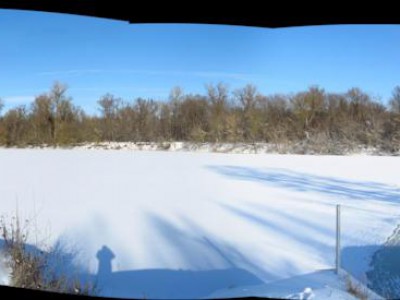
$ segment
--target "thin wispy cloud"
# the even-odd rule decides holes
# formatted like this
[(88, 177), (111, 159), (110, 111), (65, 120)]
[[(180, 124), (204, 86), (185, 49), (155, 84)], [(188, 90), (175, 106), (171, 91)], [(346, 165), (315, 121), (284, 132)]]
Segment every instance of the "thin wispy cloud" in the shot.
[(51, 71), (46, 71), (37, 73), (38, 76), (53, 76), (57, 75), (78, 76), (89, 74), (102, 73), (106, 72), (105, 70), (95, 69), (75, 69), (71, 70)]
[(205, 71), (191, 71), (169, 70), (148, 70), (126, 69), (111, 70), (93, 69), (75, 69), (71, 70), (49, 71), (36, 73), (40, 76), (81, 76), (93, 74), (133, 74), (149, 76), (182, 76), (199, 77), (206, 78), (227, 79), (231, 79), (243, 81), (248, 81), (256, 78), (256, 74), (252, 74), (233, 72)]
[(35, 96), (31, 95), (16, 95), (18, 96), (14, 96), (4, 97), (3, 99), (5, 104), (8, 105), (14, 105), (12, 106), (19, 105), (28, 104), (32, 102), (35, 98)]
[[(113, 89), (117, 90), (126, 91), (131, 92), (129, 91), (140, 92), (162, 92), (169, 91), (169, 89), (158, 88), (154, 88), (138, 87), (128, 85), (124, 85), (122, 86), (114, 86)], [(102, 92), (107, 91), (110, 89), (107, 87), (97, 87), (99, 86), (92, 87), (88, 86), (90, 87), (80, 87), (74, 88), (76, 87), (71, 87), (70, 91), (89, 92)]]

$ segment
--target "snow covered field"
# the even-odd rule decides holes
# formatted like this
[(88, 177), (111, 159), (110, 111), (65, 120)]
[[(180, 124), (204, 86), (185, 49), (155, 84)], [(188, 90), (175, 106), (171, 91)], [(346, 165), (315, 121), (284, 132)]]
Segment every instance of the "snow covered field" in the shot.
[(162, 298), (206, 297), (220, 290), (260, 284), (335, 267), (335, 204), (343, 204), (342, 241), (343, 266), (362, 281), (373, 252), (385, 241), (399, 222), (400, 210), (400, 161), (398, 157), (358, 156), (315, 156), (259, 154), (237, 154), (111, 150), (1, 149), (0, 154), (0, 215), (14, 215), (17, 206), (22, 216), (36, 221), (37, 233), (29, 236), (33, 245), (37, 239), (50, 243), (58, 242), (65, 247), (77, 250), (79, 254), (73, 261), (81, 266), (76, 272), (97, 278), (104, 296)]

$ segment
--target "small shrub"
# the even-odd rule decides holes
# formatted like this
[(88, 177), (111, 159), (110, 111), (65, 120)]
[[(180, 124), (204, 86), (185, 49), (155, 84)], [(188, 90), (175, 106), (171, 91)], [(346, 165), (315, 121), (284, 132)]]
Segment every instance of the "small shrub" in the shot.
[[(45, 249), (40, 251), (39, 247), (27, 245), (30, 223), (27, 219), (22, 225), (17, 213), (8, 223), (4, 217), (0, 217), (0, 236), (3, 240), (4, 245), (3, 248), (8, 266), (11, 271), (10, 278), (10, 285), (15, 287), (32, 289), (36, 289), (63, 293), (89, 295), (94, 295), (97, 293), (95, 284), (87, 283), (82, 283), (76, 278), (72, 278), (60, 272), (63, 268), (60, 250), (53, 247), (44, 247)], [(53, 265), (58, 262), (62, 264), (58, 266)]]
[(363, 300), (368, 300), (368, 293), (367, 288), (355, 283), (351, 280), (350, 276), (347, 276), (346, 279), (346, 291), (358, 299)]

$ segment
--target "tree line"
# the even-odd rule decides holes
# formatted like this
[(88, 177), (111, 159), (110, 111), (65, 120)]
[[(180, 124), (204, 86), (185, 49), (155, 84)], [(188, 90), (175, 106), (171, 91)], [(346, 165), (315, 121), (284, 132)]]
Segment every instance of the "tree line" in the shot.
[(400, 151), (400, 85), (394, 88), (390, 101), (385, 105), (358, 88), (352, 88), (343, 93), (330, 93), (317, 86), (311, 86), (307, 90), (291, 94), (262, 95), (255, 86), (250, 84), (231, 92), (223, 83), (207, 85), (204, 94), (185, 94), (180, 87), (172, 88), (168, 101), (138, 98), (132, 101), (126, 101), (111, 94), (104, 95), (97, 102), (100, 115), (89, 115), (73, 102), (66, 85), (56, 82), (49, 91), (36, 97), (30, 105), (21, 105), (10, 109), (2, 114), (3, 103), (0, 99), (0, 145), (5, 146), (52, 145), (70, 145), (87, 142), (119, 141), (124, 142), (166, 142), (171, 141), (249, 143), (265, 142), (275, 144), (294, 144), (299, 143), (324, 146), (327, 152), (334, 152), (336, 145), (359, 145), (375, 147), (391, 152)]

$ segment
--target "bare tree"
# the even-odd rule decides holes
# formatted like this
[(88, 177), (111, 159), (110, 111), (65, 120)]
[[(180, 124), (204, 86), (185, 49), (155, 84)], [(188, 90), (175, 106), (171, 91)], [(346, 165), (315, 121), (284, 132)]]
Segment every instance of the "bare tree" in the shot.
[(25, 138), (28, 134), (27, 117), (27, 111), (25, 106), (21, 106), (16, 108), (11, 109), (6, 113), (4, 117), (5, 137), (4, 137), (6, 145), (10, 146), (17, 145), (25, 144), (27, 139)]
[(51, 108), (54, 120), (54, 127), (52, 137), (54, 143), (57, 143), (59, 139), (59, 132), (63, 130), (63, 123), (65, 123), (67, 118), (72, 119), (72, 107), (70, 102), (71, 100), (66, 96), (66, 92), (68, 88), (67, 85), (61, 83), (57, 81), (53, 84), (48, 96), (51, 101)]
[(45, 94), (43, 94), (37, 97), (31, 105), (31, 115), (32, 123), (34, 131), (34, 140), (38, 143), (50, 143), (54, 140), (55, 122), (55, 117), (51, 98)]
[(2, 111), (4, 107), (4, 103), (2, 99), (0, 97), (0, 117), (2, 112)]
[(141, 141), (149, 142), (150, 141), (155, 140), (155, 135), (157, 119), (156, 117), (158, 109), (158, 106), (156, 102), (152, 100), (145, 100), (141, 98), (138, 98), (135, 103), (135, 108), (137, 119), (137, 125), (138, 135)]
[(207, 98), (199, 95), (187, 95), (182, 103), (181, 103), (179, 111), (179, 121), (181, 125), (181, 129), (180, 133), (183, 140), (205, 141), (206, 135), (208, 131), (208, 115), (207, 117), (208, 109), (208, 103)]
[(293, 97), (291, 101), (293, 110), (297, 118), (300, 123), (299, 129), (302, 129), (301, 136), (305, 135), (306, 138), (309, 138), (309, 134), (317, 125), (321, 125), (316, 119), (321, 116), (325, 108), (325, 94), (324, 90), (316, 86), (312, 86), (305, 92), (299, 92)]
[(169, 100), (172, 102), (176, 101), (181, 102), (183, 100), (184, 96), (184, 92), (182, 88), (178, 86), (176, 86), (170, 90)]
[(288, 120), (290, 120), (288, 101), (286, 96), (282, 95), (274, 95), (270, 96), (265, 96), (259, 97), (260, 108), (262, 117), (261, 122), (263, 139), (267, 142), (280, 143), (287, 142), (290, 137), (289, 134), (290, 130), (288, 128), (289, 125)]
[(216, 142), (218, 142), (224, 138), (223, 134), (226, 129), (226, 116), (228, 112), (228, 89), (226, 85), (220, 83), (216, 86), (212, 85), (206, 85), (207, 90), (208, 98), (210, 102), (210, 134), (212, 139)]
[(396, 86), (393, 91), (391, 99), (389, 101), (390, 108), (393, 112), (398, 113), (400, 113), (400, 86)]
[(117, 98), (111, 94), (105, 94), (98, 102), (100, 109), (101, 113), (103, 117), (103, 126), (102, 131), (103, 135), (102, 135), (105, 140), (112, 141), (114, 140), (115, 132), (114, 133), (115, 120), (119, 106), (121, 102), (121, 99)]
[(168, 141), (172, 139), (172, 133), (173, 135), (172, 128), (172, 110), (169, 104), (167, 103), (160, 103), (160, 108), (159, 127), (158, 132), (159, 138), (163, 140), (163, 141), (168, 140)]
[(241, 128), (244, 141), (248, 141), (255, 142), (256, 135), (258, 122), (257, 115), (257, 109), (256, 111), (257, 103), (257, 88), (253, 85), (248, 84), (244, 88), (236, 90), (234, 93), (234, 95), (241, 109)]
[(182, 122), (181, 121), (182, 117), (181, 108), (183, 101), (184, 103), (185, 96), (182, 88), (178, 87), (174, 87), (171, 91), (169, 97), (169, 104), (171, 112), (171, 128), (172, 136), (177, 140), (183, 140), (184, 138), (185, 132), (184, 134), (185, 129)]
[[(295, 94), (275, 95), (261, 95), (253, 85), (248, 85), (230, 94), (226, 85), (220, 83), (216, 85), (211, 84), (206, 86), (206, 95), (198, 95), (184, 94), (182, 89), (178, 87), (172, 88), (168, 101), (147, 100), (139, 98), (132, 102), (125, 102), (111, 94), (105, 95), (98, 100), (100, 116), (86, 115), (83, 110), (73, 104), (72, 98), (67, 95), (67, 86), (56, 81), (49, 91), (36, 97), (29, 108), (19, 107), (8, 110), (0, 119), (0, 144), (15, 145), (30, 143), (41, 144), (45, 143), (68, 144), (76, 142), (105, 141), (171, 141), (254, 142), (261, 141), (283, 144), (302, 142), (306, 146), (322, 146), (321, 151), (327, 151), (325, 145), (339, 143), (348, 146), (366, 145), (377, 146), (396, 152), (400, 147), (400, 86), (396, 86), (387, 107), (377, 99), (355, 87), (344, 93), (327, 93), (317, 86), (312, 86), (307, 90)], [(0, 110), (5, 104), (0, 99)]]
[(365, 121), (365, 116), (366, 118), (365, 111), (366, 106), (371, 100), (371, 99), (368, 94), (364, 93), (361, 89), (357, 88), (351, 88), (345, 95), (348, 100), (350, 107), (350, 112), (352, 119), (358, 122), (363, 121)]

